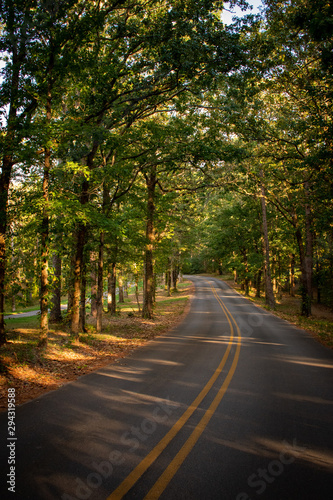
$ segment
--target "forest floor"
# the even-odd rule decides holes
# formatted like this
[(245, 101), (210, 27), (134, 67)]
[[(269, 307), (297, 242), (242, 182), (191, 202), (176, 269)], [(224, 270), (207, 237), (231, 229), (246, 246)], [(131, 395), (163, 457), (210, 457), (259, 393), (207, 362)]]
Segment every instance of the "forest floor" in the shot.
[[(47, 348), (38, 348), (39, 333), (39, 316), (12, 319), (7, 321), (8, 343), (0, 348), (0, 412), (7, 409), (7, 388), (16, 388), (16, 404), (21, 404), (59, 387), (103, 366), (126, 356), (132, 351), (157, 336), (168, 332), (181, 322), (189, 310), (189, 300), (194, 290), (192, 283), (185, 281), (179, 285), (179, 290), (168, 297), (164, 290), (158, 290), (154, 318), (150, 320), (143, 319), (138, 311), (134, 295), (129, 295), (124, 304), (118, 304), (118, 314), (112, 317), (105, 314), (103, 318), (103, 332), (96, 335), (93, 317), (87, 317), (87, 333), (79, 335), (79, 340), (73, 340), (69, 334), (69, 327), (65, 321), (61, 324), (50, 325), (49, 341)], [(277, 306), (274, 314), (306, 330), (320, 342), (328, 347), (333, 349), (333, 311), (323, 305), (313, 304), (311, 317), (307, 318), (300, 315), (300, 298), (282, 294), (277, 300)], [(227, 276), (214, 275), (245, 296), (240, 286)], [(253, 289), (248, 298), (259, 306), (266, 308), (264, 298), (257, 299)]]
[(179, 324), (189, 311), (189, 299), (193, 294), (194, 288), (191, 282), (185, 281), (178, 286), (178, 291), (167, 297), (165, 290), (158, 290), (156, 296), (156, 304), (153, 320), (142, 319), (134, 295), (129, 295), (124, 304), (118, 304), (117, 315), (112, 317), (105, 314), (103, 318), (103, 330), (101, 334), (96, 334), (94, 319), (88, 316), (87, 333), (79, 335), (79, 340), (75, 340), (69, 336), (69, 328), (67, 323), (50, 325), (49, 339), (47, 348), (37, 347), (40, 333), (38, 316), (7, 320), (8, 342), (0, 348), (0, 412), (7, 410), (7, 388), (15, 388), (16, 404), (22, 404), (49, 391), (54, 390), (79, 377), (126, 356), (133, 350), (141, 346), (158, 335), (166, 333)]
[[(307, 331), (318, 341), (327, 347), (333, 349), (333, 310), (321, 304), (312, 303), (312, 313), (309, 318), (300, 315), (301, 305), (299, 296), (292, 297), (287, 293), (281, 293), (276, 299), (276, 309), (270, 312), (283, 319)], [(250, 295), (246, 297), (245, 291), (241, 290), (241, 285), (236, 283), (230, 276), (226, 276), (208, 275), (222, 280), (245, 297), (261, 307), (269, 310), (265, 303), (265, 297), (259, 298), (255, 297), (255, 289), (250, 290)]]

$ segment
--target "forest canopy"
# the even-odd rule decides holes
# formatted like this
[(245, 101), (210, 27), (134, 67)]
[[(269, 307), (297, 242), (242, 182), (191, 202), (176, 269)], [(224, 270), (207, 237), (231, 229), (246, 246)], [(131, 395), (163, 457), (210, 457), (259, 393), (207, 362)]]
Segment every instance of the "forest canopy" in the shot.
[[(70, 335), (77, 337), (85, 328), (87, 301), (99, 332), (103, 328), (103, 314), (115, 315), (116, 295), (127, 282), (143, 286), (143, 317), (153, 317), (155, 284), (162, 277), (168, 288), (177, 286), (179, 274), (209, 272), (232, 273), (247, 293), (252, 286), (258, 295), (265, 294), (267, 304), (274, 309), (276, 295), (282, 290), (301, 296), (301, 314), (309, 316), (314, 299), (333, 308), (332, 143), (333, 5), (327, 0), (264, 1), (260, 15), (249, 14), (227, 26), (221, 15), (225, 2), (200, 0), (163, 1), (0, 0), (1, 109), (0, 246), (0, 344), (6, 343), (5, 313), (18, 304), (26, 306), (40, 300), (40, 346), (47, 343), (49, 322), (62, 319), (61, 301), (66, 298)], [(246, 8), (244, 0), (235, 0), (229, 4)], [(104, 312), (104, 295), (109, 295), (108, 312)]]

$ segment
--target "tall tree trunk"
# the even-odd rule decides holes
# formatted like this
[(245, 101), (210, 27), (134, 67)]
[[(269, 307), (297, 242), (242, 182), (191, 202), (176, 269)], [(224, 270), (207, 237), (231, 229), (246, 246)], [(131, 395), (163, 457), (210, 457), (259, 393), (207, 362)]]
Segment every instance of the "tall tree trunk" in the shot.
[(135, 294), (136, 300), (138, 307), (138, 312), (141, 313), (141, 310), (139, 298), (139, 276), (137, 273), (135, 276)]
[(76, 251), (77, 231), (77, 227), (73, 232), (71, 240), (72, 243), (71, 248), (71, 253), (70, 257), (69, 266), (68, 288), (68, 292), (67, 313), (67, 317), (71, 317), (72, 310), (73, 306), (74, 284), (74, 275), (75, 263)]
[(112, 294), (111, 283), (112, 279), (111, 266), (109, 263), (108, 267), (107, 284), (108, 288), (107, 299), (107, 307), (108, 313), (111, 313), (112, 305)]
[(57, 252), (53, 252), (52, 262), (54, 273), (53, 292), (51, 300), (52, 306), (50, 313), (50, 322), (55, 323), (62, 321), (61, 306), (61, 280), (62, 262), (60, 254)]
[(167, 296), (170, 297), (171, 295), (171, 260), (169, 257), (167, 261), (168, 263), (168, 265), (166, 273), (166, 278)]
[(109, 284), (110, 282), (110, 290), (111, 300), (110, 309), (109, 311), (111, 315), (115, 315), (116, 313), (116, 262), (111, 262), (109, 266), (109, 271), (110, 279)]
[[(265, 267), (265, 297), (266, 303), (271, 309), (275, 309), (276, 305), (273, 290), (271, 277), (270, 258), (270, 254), (268, 232), (267, 218), (266, 203), (266, 196), (265, 189), (263, 181), (261, 183), (261, 198), (262, 218), (262, 222), (264, 245)], [(261, 177), (263, 180), (263, 173), (261, 170)]]
[[(49, 181), (51, 166), (51, 150), (47, 145), (45, 148), (44, 164), (43, 191), (43, 211), (41, 231), (41, 275), (40, 298), (40, 324), (41, 332), (39, 341), (39, 345), (43, 346), (47, 345), (48, 337), (48, 331), (49, 327), (48, 322), (48, 293), (49, 291), (48, 276), (49, 244)], [(52, 87), (51, 76), (53, 64), (53, 56), (51, 55), (49, 74), (48, 89), (46, 107), (46, 118), (47, 126), (49, 127), (51, 123), (52, 100), (51, 91)]]
[(97, 295), (96, 306), (97, 304), (96, 329), (97, 333), (100, 333), (102, 330), (102, 326), (103, 304), (103, 277), (104, 255), (104, 231), (101, 231), (100, 234), (99, 246), (98, 263), (98, 271), (97, 276), (98, 274), (97, 285)]
[[(13, 158), (13, 154), (15, 142), (15, 131), (17, 116), (18, 95), (19, 85), (19, 78), (21, 66), (25, 53), (22, 43), (20, 52), (15, 41), (15, 36), (13, 32), (12, 61), (12, 65), (13, 69), (11, 81), (11, 92), (7, 126), (7, 132), (3, 138), (3, 154), (0, 179), (0, 345), (7, 342), (4, 317), (5, 295), (6, 256), (6, 242), (7, 220), (8, 200), (9, 188), (12, 170), (14, 163)], [(13, 25), (15, 24), (13, 18)]]
[(96, 261), (96, 252), (91, 252), (90, 262), (91, 266), (90, 280), (91, 284), (91, 314), (93, 318), (97, 318), (97, 282)]
[[(81, 280), (81, 276), (83, 271), (84, 259), (84, 247), (86, 242), (87, 232), (87, 226), (81, 222), (78, 225), (77, 240), (74, 269), (73, 303), (71, 313), (71, 335), (78, 339), (79, 329), (79, 321), (80, 317), (79, 312)], [(82, 183), (80, 201), (81, 205), (86, 205), (89, 200), (89, 180), (84, 176)], [(97, 152), (99, 144), (97, 140), (95, 140), (91, 150), (86, 159), (86, 164), (90, 172), (94, 169), (94, 158)], [(102, 114), (101, 114), (96, 125), (99, 125), (102, 119)]]
[(247, 295), (249, 295), (249, 287), (248, 268), (248, 263), (247, 250), (245, 249), (242, 250), (243, 257), (243, 261), (245, 268), (244, 288), (246, 296)]
[(261, 284), (262, 270), (260, 269), (256, 275), (255, 284), (256, 282), (256, 297), (259, 298), (261, 297)]
[(86, 235), (86, 228), (84, 224), (80, 223), (77, 231), (76, 250), (74, 262), (73, 296), (71, 312), (71, 335), (78, 339), (79, 333), (80, 321), (80, 308), (81, 286), (81, 277), (83, 266), (84, 250)]
[(305, 257), (305, 251), (301, 231), (298, 226), (296, 229), (296, 238), (298, 246), (300, 259), (301, 277), (301, 284), (300, 288), (301, 294), (301, 315), (308, 317), (311, 313), (311, 299), (308, 288), (307, 269)]
[(119, 298), (119, 303), (124, 303), (124, 291), (123, 278), (121, 274), (121, 272), (119, 272), (118, 275), (118, 280)]
[(292, 222), (295, 229), (295, 234), (299, 253), (301, 274), (301, 282), (300, 286), (301, 298), (301, 315), (308, 317), (311, 313), (311, 296), (312, 274), (312, 265), (310, 270), (311, 276), (310, 280), (308, 276), (309, 266), (309, 261), (307, 258), (307, 252), (311, 252), (310, 247), (312, 247), (312, 238), (310, 238), (310, 242), (307, 240), (308, 234), (307, 221), (306, 224), (306, 234), (305, 238), (306, 242), (304, 246), (302, 232), (300, 228), (297, 215), (294, 210), (292, 213)]
[(294, 297), (295, 295), (295, 255), (293, 254), (290, 255), (289, 274), (289, 292), (291, 297)]
[(306, 228), (305, 231), (306, 237), (305, 260), (306, 276), (308, 297), (309, 303), (309, 314), (311, 314), (312, 289), (313, 273), (313, 228), (312, 213), (310, 201), (310, 194), (309, 185), (307, 181), (305, 184), (305, 193), (306, 197), (305, 208), (305, 224)]
[(49, 247), (49, 222), (48, 205), (49, 197), (48, 193), (49, 185), (50, 161), (51, 151), (46, 148), (45, 155), (45, 162), (43, 184), (43, 194), (44, 202), (42, 223), (41, 230), (41, 274), (40, 297), (40, 323), (41, 333), (39, 343), (40, 346), (47, 345), (48, 335), (48, 269)]
[(80, 297), (80, 301), (79, 322), (79, 331), (83, 332), (87, 332), (86, 325), (86, 289), (87, 285), (86, 272), (86, 267), (85, 256), (83, 256), (83, 260), (81, 276)]
[[(84, 255), (84, 245), (85, 247), (87, 229), (84, 223), (80, 222), (78, 225), (75, 256), (74, 263), (73, 295), (73, 301), (71, 311), (71, 335), (78, 339), (79, 334), (80, 318), (80, 305), (81, 277), (83, 269)], [(82, 183), (82, 188), (81, 192), (80, 203), (84, 206), (88, 201), (89, 197), (88, 193), (89, 185), (89, 181), (85, 178)]]
[(5, 297), (5, 286), (6, 264), (6, 241), (7, 219), (7, 211), (9, 187), (10, 180), (13, 163), (9, 155), (5, 155), (3, 159), (1, 176), (0, 179), (0, 345), (6, 343), (7, 339), (5, 329), (4, 315)]
[(153, 312), (153, 279), (154, 275), (153, 254), (155, 235), (154, 226), (155, 204), (155, 193), (157, 180), (156, 167), (154, 166), (146, 177), (147, 193), (147, 209), (146, 232), (145, 266), (144, 267), (144, 296), (142, 316), (149, 319), (152, 318)]
[(176, 263), (174, 261), (172, 272), (172, 285), (173, 291), (177, 292), (177, 285), (178, 279), (179, 269)]

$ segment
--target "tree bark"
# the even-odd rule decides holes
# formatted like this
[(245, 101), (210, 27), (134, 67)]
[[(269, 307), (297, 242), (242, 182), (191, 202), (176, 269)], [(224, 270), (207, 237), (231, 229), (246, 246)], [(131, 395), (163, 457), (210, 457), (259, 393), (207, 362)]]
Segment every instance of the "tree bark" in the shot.
[(290, 255), (289, 274), (289, 293), (291, 297), (294, 297), (295, 295), (295, 255), (293, 254)]
[(124, 303), (124, 293), (123, 278), (121, 274), (122, 273), (118, 273), (118, 279), (119, 297), (119, 303)]
[(60, 254), (54, 251), (52, 259), (52, 263), (54, 271), (54, 275), (53, 294), (51, 299), (52, 305), (53, 303), (50, 313), (50, 322), (55, 323), (62, 321), (61, 306), (61, 280), (62, 262)]
[(171, 295), (171, 260), (172, 259), (168, 258), (168, 267), (166, 273), (166, 278), (167, 296), (170, 297)]
[[(8, 341), (5, 330), (4, 312), (5, 302), (5, 286), (6, 264), (6, 242), (7, 220), (8, 200), (9, 188), (12, 170), (14, 163), (13, 156), (15, 141), (15, 130), (17, 118), (18, 95), (20, 74), (21, 66), (23, 62), (25, 55), (24, 38), (22, 38), (21, 46), (19, 51), (15, 40), (15, 36), (13, 32), (12, 61), (12, 65), (13, 69), (11, 81), (10, 96), (10, 101), (7, 125), (7, 131), (3, 139), (4, 141), (2, 165), (0, 180), (0, 346)], [(15, 25), (14, 18), (11, 23)]]
[[(311, 285), (312, 280), (312, 266), (310, 270), (309, 270), (309, 266), (306, 253), (310, 248), (310, 242), (307, 241), (307, 229), (306, 232), (306, 242), (304, 246), (302, 232), (300, 228), (297, 215), (294, 210), (292, 213), (292, 219), (293, 225), (295, 229), (295, 234), (299, 253), (300, 263), (301, 276), (300, 280), (301, 282), (300, 286), (301, 298), (301, 315), (307, 317), (311, 315), (311, 286), (309, 290), (309, 285)], [(311, 274), (310, 280), (308, 277), (308, 270)], [(312, 239), (311, 244), (312, 246)]]
[[(43, 190), (43, 211), (41, 231), (41, 275), (40, 298), (40, 324), (41, 332), (39, 342), (39, 346), (43, 346), (47, 345), (48, 339), (48, 331), (49, 327), (48, 320), (48, 296), (49, 288), (48, 277), (49, 243), (49, 182), (51, 166), (51, 149), (46, 146), (45, 148), (44, 165)], [(46, 123), (49, 128), (51, 123), (52, 99), (51, 93), (52, 87), (51, 76), (53, 65), (53, 54), (51, 54), (49, 69), (49, 76), (47, 97), (46, 106)], [(49, 140), (48, 135), (45, 139)]]
[(87, 284), (86, 273), (86, 264), (84, 256), (83, 255), (83, 260), (81, 276), (80, 297), (80, 301), (79, 322), (79, 331), (84, 332), (86, 332), (86, 288)]
[(144, 295), (142, 315), (145, 318), (151, 319), (153, 314), (153, 280), (154, 276), (153, 253), (155, 237), (154, 225), (155, 205), (155, 193), (157, 180), (156, 167), (152, 166), (150, 173), (146, 176), (147, 194), (147, 208), (146, 231), (146, 245), (145, 254), (144, 277)]
[(255, 278), (256, 286), (256, 297), (259, 298), (261, 297), (261, 284), (262, 270), (260, 269), (256, 275), (256, 280)]
[(109, 266), (109, 287), (111, 299), (110, 307), (109, 311), (111, 315), (115, 315), (116, 313), (116, 264), (115, 262), (111, 262)]
[(73, 297), (71, 311), (71, 335), (78, 339), (79, 334), (79, 330), (80, 308), (81, 284), (81, 275), (83, 266), (84, 248), (86, 236), (86, 228), (84, 224), (80, 223), (77, 231), (76, 250), (74, 262), (74, 268), (73, 291)]
[(305, 207), (305, 224), (306, 228), (305, 231), (306, 237), (305, 260), (306, 277), (307, 285), (307, 289), (309, 304), (309, 314), (311, 314), (312, 289), (313, 273), (313, 235), (312, 212), (310, 202), (309, 186), (307, 181), (305, 184), (305, 194), (306, 198)]
[[(78, 225), (75, 256), (74, 263), (73, 295), (73, 301), (71, 311), (71, 335), (78, 339), (79, 334), (80, 320), (80, 301), (81, 281), (81, 277), (83, 269), (84, 257), (84, 245), (85, 247), (87, 229), (84, 223), (80, 222)], [(88, 193), (89, 185), (88, 179), (83, 178), (80, 202), (84, 206), (88, 201), (89, 197)]]
[(97, 318), (97, 283), (96, 262), (96, 254), (95, 252), (91, 252), (90, 262), (91, 268), (90, 278), (91, 288), (91, 314), (93, 318)]
[(100, 234), (99, 247), (98, 262), (97, 285), (97, 297), (96, 304), (97, 308), (96, 325), (96, 330), (99, 334), (102, 330), (103, 303), (103, 277), (104, 255), (104, 231), (101, 231)]
[[(268, 232), (267, 218), (266, 205), (266, 198), (265, 189), (263, 181), (261, 183), (261, 196), (262, 218), (262, 222), (264, 245), (265, 267), (265, 297), (266, 303), (271, 309), (275, 309), (276, 305), (273, 290), (271, 277), (270, 258), (270, 254)], [(261, 172), (261, 176), (263, 179), (263, 172)]]
[(141, 310), (139, 298), (139, 276), (140, 275), (136, 274), (135, 279), (135, 295), (138, 307), (138, 312), (141, 313)]
[(248, 268), (248, 260), (247, 253), (246, 249), (243, 249), (242, 252), (243, 256), (243, 260), (245, 268), (244, 288), (246, 296), (247, 295), (249, 295), (249, 287)]
[(296, 227), (296, 238), (298, 246), (300, 259), (301, 277), (301, 284), (300, 288), (301, 294), (301, 315), (307, 317), (311, 315), (311, 299), (308, 288), (307, 269), (305, 258), (305, 251), (301, 231), (299, 227)]
[(178, 266), (174, 262), (174, 265), (172, 271), (172, 285), (173, 291), (177, 292), (177, 286), (179, 270)]

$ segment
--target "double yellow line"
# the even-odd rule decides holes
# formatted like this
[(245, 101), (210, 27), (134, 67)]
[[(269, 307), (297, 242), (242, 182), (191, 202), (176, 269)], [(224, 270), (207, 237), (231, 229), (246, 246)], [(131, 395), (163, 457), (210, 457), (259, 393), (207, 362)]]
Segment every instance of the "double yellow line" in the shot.
[(211, 404), (190, 436), (177, 454), (159, 478), (145, 497), (144, 500), (153, 500), (159, 498), (186, 458), (200, 437), (212, 417), (223, 397), (228, 387), (236, 369), (239, 358), (241, 343), (241, 334), (238, 325), (229, 311), (219, 297), (216, 290), (209, 284), (214, 295), (224, 312), (230, 327), (230, 337), (226, 351), (219, 365), (211, 378), (193, 402), (179, 419), (162, 439), (113, 492), (106, 500), (121, 500), (125, 495), (134, 485), (151, 465), (159, 456), (178, 433), (198, 407), (210, 390), (221, 373), (228, 359), (235, 337), (233, 324), (235, 325), (237, 336), (237, 340), (236, 349), (232, 364), (222, 385)]

